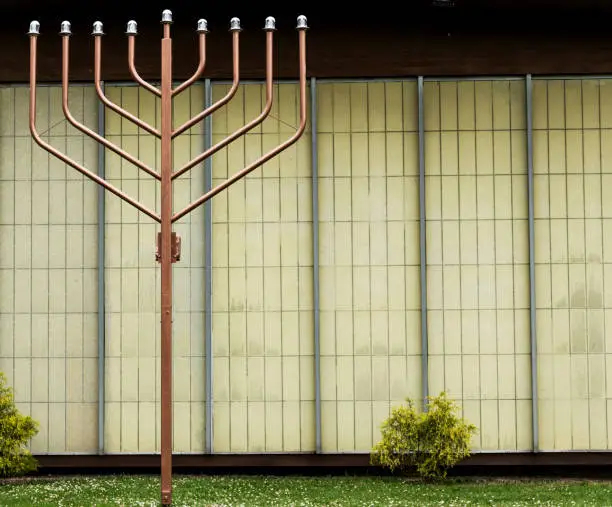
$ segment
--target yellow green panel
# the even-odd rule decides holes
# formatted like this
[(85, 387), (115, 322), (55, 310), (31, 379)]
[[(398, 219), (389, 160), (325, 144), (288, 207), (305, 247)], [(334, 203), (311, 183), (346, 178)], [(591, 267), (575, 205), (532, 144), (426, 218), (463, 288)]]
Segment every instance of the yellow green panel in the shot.
[(427, 81), (424, 88), (426, 187), (429, 367), (429, 386), (431, 396), (444, 391), (462, 406), (464, 416), (480, 429), (472, 441), (474, 450), (528, 450), (531, 446), (531, 422), (529, 334), (529, 290), (525, 121), (524, 81), (466, 81)]
[[(0, 258), (0, 368), (7, 376), (19, 408), (39, 421), (40, 431), (30, 444), (34, 453), (94, 453), (97, 448), (97, 258), (97, 193), (95, 185), (49, 155), (32, 141), (28, 125), (28, 89), (24, 87), (5, 87), (0, 89)], [(61, 89), (57, 87), (41, 87), (38, 92), (37, 127), (43, 139), (95, 172), (97, 168), (96, 145), (67, 124), (61, 109)], [(71, 110), (76, 119), (90, 126), (96, 126), (97, 110), (93, 88), (75, 86), (68, 92)]]
[[(310, 136), (308, 124), (306, 133), (297, 143), (212, 200), (213, 228), (213, 262), (214, 452), (293, 452), (314, 450), (314, 406), (312, 282), (313, 277)], [(297, 84), (274, 85), (274, 104), (266, 121), (213, 156), (213, 185), (218, 184), (291, 136), (299, 123), (299, 101)], [(258, 84), (240, 85), (233, 100), (213, 115), (213, 144), (217, 143), (260, 114), (265, 102), (265, 88)], [(228, 86), (213, 85), (213, 102), (227, 93)]]
[[(106, 427), (106, 452), (159, 452), (159, 389), (160, 381), (159, 358), (160, 349), (159, 272), (154, 257), (157, 227), (154, 222), (114, 196), (106, 194), (106, 282), (107, 286), (106, 385), (105, 419)], [(173, 305), (174, 310), (173, 339), (174, 451), (192, 453), (203, 452), (205, 431), (204, 278), (203, 212), (201, 208), (175, 223), (174, 230), (181, 236), (182, 244), (181, 260), (173, 266)], [(158, 181), (110, 152), (106, 153), (106, 173), (109, 180), (150, 208), (159, 209)], [(109, 110), (106, 119), (106, 137), (152, 167), (159, 169), (159, 141)], [(151, 124), (159, 127), (159, 105), (150, 93), (136, 87), (106, 86), (107, 96), (116, 103)], [(176, 212), (201, 195), (204, 189), (204, 171), (201, 163), (174, 182), (173, 203)], [(200, 153), (203, 145), (202, 125), (197, 125), (174, 141), (174, 167), (178, 168)], [(182, 124), (204, 108), (204, 87), (198, 85), (176, 97), (174, 104), (175, 126)]]
[(317, 86), (318, 114), (320, 241), (322, 447), (324, 452), (368, 452), (379, 437), (379, 425), (388, 415), (391, 407), (404, 401), (406, 397), (419, 398), (421, 390), (419, 263), (418, 234), (418, 167), (417, 98), (416, 81), (394, 82), (324, 83)]
[(536, 286), (540, 436), (541, 450), (606, 450), (610, 448), (610, 406), (608, 402), (607, 372), (609, 368), (606, 323), (611, 300), (608, 265), (611, 249), (608, 218), (610, 157), (607, 130), (612, 122), (612, 111), (609, 107), (611, 84), (608, 80), (589, 79), (579, 80), (534, 80), (534, 143), (536, 255)]

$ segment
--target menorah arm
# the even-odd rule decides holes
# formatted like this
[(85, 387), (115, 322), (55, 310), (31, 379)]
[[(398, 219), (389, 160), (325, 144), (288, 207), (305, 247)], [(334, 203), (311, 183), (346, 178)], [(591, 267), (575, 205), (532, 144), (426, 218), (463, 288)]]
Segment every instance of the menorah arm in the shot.
[(206, 31), (199, 31), (199, 63), (197, 68), (194, 74), (187, 80), (181, 84), (171, 92), (174, 97), (179, 94), (190, 86), (199, 79), (204, 71), (206, 63)]
[(231, 100), (236, 93), (239, 83), (239, 30), (233, 30), (233, 80), (231, 88), (225, 96), (197, 115), (172, 132), (171, 137), (173, 139), (181, 134), (211, 114)]
[(172, 174), (172, 179), (177, 178), (198, 164), (214, 154), (264, 121), (270, 112), (272, 107), (273, 99), (273, 32), (268, 30), (266, 40), (266, 103), (264, 108), (260, 114), (254, 119), (196, 157)]
[(77, 163), (43, 140), (38, 132), (36, 128), (36, 80), (37, 60), (36, 56), (37, 34), (30, 35), (30, 84), (29, 107), (29, 127), (33, 138), (38, 145), (45, 150), (98, 184), (102, 186), (112, 193), (133, 206), (157, 222), (161, 222), (160, 217), (155, 213), (94, 173)]
[(192, 211), (248, 174), (265, 163), (278, 154), (296, 142), (300, 137), (305, 129), (305, 114), (304, 118), (295, 134), (289, 139), (252, 163), (222, 183), (215, 187), (181, 211), (173, 215), (172, 222), (175, 222)]
[(186, 215), (254, 170), (293, 144), (300, 138), (304, 131), (306, 126), (307, 107), (306, 100), (306, 46), (305, 29), (299, 30), (299, 61), (300, 73), (299, 84), (300, 106), (300, 122), (297, 130), (293, 136), (252, 163), (222, 183), (210, 190), (198, 199), (179, 212), (172, 216), (172, 223)]
[(41, 139), (32, 120), (30, 122), (30, 129), (32, 136), (37, 144), (48, 152), (75, 169), (87, 177), (103, 187), (115, 195), (142, 212), (157, 222), (161, 222), (160, 217), (155, 213), (114, 186), (87, 169), (83, 167)]
[(71, 113), (69, 109), (68, 95), (69, 83), (69, 36), (64, 34), (62, 44), (62, 109), (67, 120), (76, 128), (100, 143), (115, 153), (159, 180), (162, 178), (158, 173), (136, 158), (76, 120)]
[(157, 96), (161, 97), (161, 91), (157, 88), (144, 80), (138, 73), (135, 67), (135, 35), (128, 35), (128, 64), (130, 72), (135, 81), (149, 91)]
[(101, 35), (95, 35), (95, 52), (94, 75), (94, 82), (97, 94), (102, 102), (108, 107), (120, 115), (133, 122), (144, 130), (161, 139), (161, 133), (156, 129), (149, 125), (145, 122), (118, 106), (109, 100), (105, 95), (101, 85)]

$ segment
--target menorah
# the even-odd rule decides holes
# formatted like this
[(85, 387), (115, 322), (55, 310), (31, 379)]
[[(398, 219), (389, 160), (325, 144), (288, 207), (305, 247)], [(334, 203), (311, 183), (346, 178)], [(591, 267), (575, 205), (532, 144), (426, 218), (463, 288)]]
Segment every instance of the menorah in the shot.
[(233, 78), (232, 85), (226, 95), (180, 126), (174, 128), (172, 99), (199, 80), (205, 70), (207, 22), (204, 18), (197, 21), (199, 44), (199, 61), (195, 74), (173, 89), (172, 66), (171, 10), (164, 10), (162, 16), (163, 36), (161, 40), (161, 83), (159, 88), (145, 81), (138, 73), (135, 66), (135, 38), (137, 34), (137, 24), (134, 20), (127, 23), (128, 51), (128, 65), (131, 76), (141, 86), (159, 98), (161, 103), (160, 129), (155, 128), (107, 99), (101, 84), (101, 71), (103, 24), (99, 21), (93, 22), (94, 50), (94, 82), (97, 95), (104, 105), (160, 140), (161, 150), (159, 171), (155, 170), (75, 119), (69, 109), (68, 99), (69, 77), (69, 43), (72, 32), (69, 21), (61, 22), (62, 54), (62, 109), (66, 118), (74, 127), (156, 179), (160, 181), (161, 204), (159, 213), (148, 208), (43, 140), (36, 128), (37, 39), (40, 34), (40, 22), (32, 21), (29, 28), (30, 44), (30, 96), (29, 125), (32, 136), (36, 143), (48, 152), (160, 224), (156, 245), (156, 259), (160, 264), (161, 276), (161, 502), (169, 506), (172, 501), (172, 263), (180, 261), (180, 238), (172, 229), (173, 223), (185, 216), (295, 143), (303, 134), (306, 124), (306, 39), (307, 21), (305, 16), (298, 16), (300, 121), (297, 130), (291, 137), (210, 190), (178, 212), (173, 212), (172, 195), (172, 184), (174, 180), (249, 131), (264, 121), (271, 111), (273, 99), (273, 33), (275, 29), (275, 18), (266, 18), (264, 28), (266, 35), (266, 104), (261, 114), (175, 171), (172, 164), (172, 144), (173, 140), (229, 102), (236, 93), (239, 83), (239, 47), (240, 19), (232, 18), (230, 24), (233, 42)]

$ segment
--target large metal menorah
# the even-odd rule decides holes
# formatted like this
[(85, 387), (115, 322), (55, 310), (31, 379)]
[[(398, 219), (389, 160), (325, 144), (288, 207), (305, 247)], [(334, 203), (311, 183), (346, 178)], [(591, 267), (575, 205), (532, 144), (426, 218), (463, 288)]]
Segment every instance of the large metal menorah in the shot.
[(189, 213), (293, 144), (302, 136), (306, 125), (306, 36), (307, 22), (304, 16), (297, 17), (297, 28), (299, 35), (299, 72), (300, 122), (296, 132), (288, 139), (209, 191), (180, 211), (174, 213), (172, 203), (172, 181), (264, 121), (271, 109), (273, 98), (273, 35), (275, 20), (271, 17), (266, 18), (264, 29), (266, 33), (266, 104), (260, 115), (175, 171), (172, 165), (172, 142), (177, 137), (230, 101), (235, 94), (239, 83), (239, 45), (240, 19), (232, 18), (230, 25), (233, 41), (233, 84), (225, 96), (176, 129), (173, 124), (172, 99), (198, 80), (205, 69), (207, 21), (201, 18), (197, 23), (199, 42), (199, 64), (194, 74), (176, 88), (172, 89), (172, 40), (170, 34), (173, 13), (166, 9), (162, 14), (163, 36), (161, 40), (161, 87), (157, 88), (140, 77), (135, 67), (134, 59), (137, 25), (134, 20), (127, 23), (129, 69), (134, 81), (161, 99), (161, 126), (158, 130), (110, 101), (105, 95), (101, 85), (101, 61), (103, 24), (97, 20), (93, 25), (95, 47), (94, 82), (99, 99), (109, 108), (161, 140), (161, 164), (158, 172), (76, 120), (70, 112), (68, 103), (70, 22), (61, 22), (62, 52), (62, 107), (66, 119), (75, 127), (161, 182), (161, 209), (159, 214), (149, 209), (105, 180), (68, 157), (42, 139), (36, 128), (36, 93), (37, 39), (40, 34), (40, 24), (36, 20), (31, 22), (28, 34), (30, 38), (30, 100), (29, 123), (32, 136), (39, 146), (159, 223), (161, 227), (157, 239), (156, 260), (161, 264), (161, 500), (164, 505), (172, 504), (172, 263), (180, 260), (180, 239), (172, 230), (172, 224)]

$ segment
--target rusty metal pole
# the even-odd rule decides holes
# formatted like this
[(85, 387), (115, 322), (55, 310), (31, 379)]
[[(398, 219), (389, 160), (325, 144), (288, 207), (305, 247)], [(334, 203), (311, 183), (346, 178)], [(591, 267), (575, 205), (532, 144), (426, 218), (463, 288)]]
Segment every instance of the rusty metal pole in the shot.
[(160, 260), (161, 270), (161, 499), (163, 505), (170, 505), (172, 501), (172, 404), (172, 244), (171, 240), (172, 232), (172, 144), (171, 140), (172, 128), (172, 40), (170, 36), (170, 25), (172, 18), (170, 11), (166, 10), (162, 14), (163, 34), (161, 45), (161, 208)]
[(200, 78), (205, 66), (205, 36), (208, 30), (206, 20), (198, 20), (200, 62), (193, 76), (173, 90), (172, 85), (172, 41), (170, 36), (171, 12), (165, 9), (162, 14), (163, 36), (161, 42), (161, 89), (154, 87), (139, 76), (134, 64), (136, 25), (135, 20), (127, 23), (129, 71), (136, 82), (161, 100), (161, 129), (157, 129), (110, 101), (105, 95), (101, 85), (101, 69), (103, 25), (98, 20), (93, 24), (94, 48), (94, 83), (100, 102), (161, 141), (161, 168), (157, 172), (76, 120), (70, 112), (68, 103), (70, 22), (65, 21), (61, 23), (62, 49), (62, 108), (67, 121), (81, 131), (161, 182), (161, 209), (159, 214), (151, 210), (116, 187), (53, 147), (42, 138), (36, 127), (36, 99), (37, 39), (40, 34), (40, 24), (36, 21), (31, 22), (28, 34), (30, 38), (30, 99), (29, 124), (32, 137), (39, 146), (48, 152), (162, 225), (157, 237), (156, 260), (160, 262), (161, 277), (161, 500), (163, 505), (172, 505), (172, 453), (173, 449), (172, 358), (172, 264), (180, 259), (180, 238), (172, 230), (172, 224), (195, 209), (293, 144), (301, 137), (306, 127), (306, 38), (307, 22), (304, 16), (298, 16), (300, 121), (295, 133), (288, 139), (201, 196), (179, 212), (174, 213), (172, 203), (172, 181), (264, 121), (271, 109), (273, 100), (272, 77), (272, 33), (275, 29), (275, 20), (271, 17), (266, 18), (264, 29), (266, 33), (266, 105), (260, 115), (203, 153), (199, 155), (175, 172), (172, 165), (172, 140), (228, 102), (236, 93), (239, 82), (239, 46), (240, 19), (233, 17), (230, 23), (233, 42), (233, 85), (225, 96), (173, 131), (172, 98), (186, 89)]

